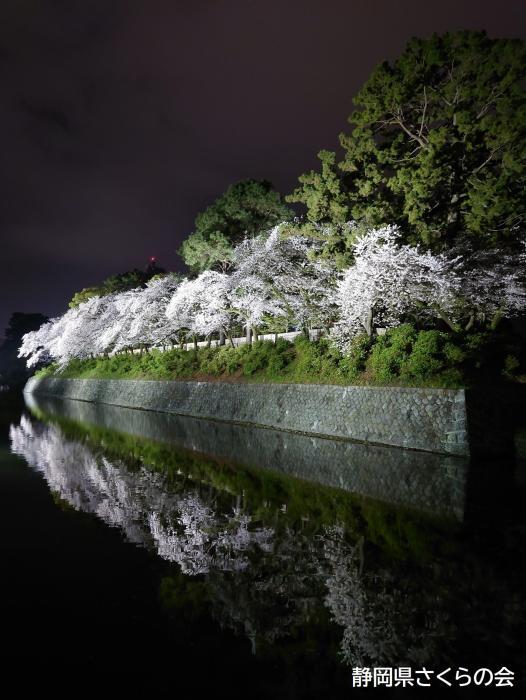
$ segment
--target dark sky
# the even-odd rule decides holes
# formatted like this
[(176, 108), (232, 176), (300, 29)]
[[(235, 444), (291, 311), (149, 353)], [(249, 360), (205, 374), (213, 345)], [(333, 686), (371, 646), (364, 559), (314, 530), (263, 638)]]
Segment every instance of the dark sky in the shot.
[(490, 36), (526, 37), (526, 3), (522, 0), (442, 0), (433, 3), (420, 0), (265, 0), (0, 0), (0, 234), (2, 245), (0, 288), (0, 334), (12, 310), (61, 314), (74, 291), (98, 282), (110, 274), (145, 265), (151, 254), (167, 269), (181, 267), (175, 250), (191, 229), (195, 215), (234, 182), (246, 178), (267, 178), (284, 194), (293, 190), (298, 175), (314, 166), (319, 148), (336, 148), (338, 133), (345, 129), (352, 98), (377, 62), (397, 57), (410, 37), (460, 29), (486, 29)]

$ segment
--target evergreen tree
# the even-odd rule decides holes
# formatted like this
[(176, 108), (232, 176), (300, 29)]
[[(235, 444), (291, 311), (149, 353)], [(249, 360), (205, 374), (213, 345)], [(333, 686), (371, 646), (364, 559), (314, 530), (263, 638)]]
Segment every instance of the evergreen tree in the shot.
[(406, 241), (440, 249), (469, 239), (470, 246), (485, 248), (504, 243), (513, 243), (526, 218), (525, 192), (526, 178), (526, 105), (524, 81), (525, 45), (521, 40), (491, 39), (483, 32), (463, 31), (425, 39), (412, 39), (401, 56), (391, 65), (387, 61), (378, 66), (354, 99), (355, 109), (349, 118), (352, 132), (339, 136), (344, 156), (337, 164), (335, 153), (320, 152), (321, 172), (300, 176), (300, 187), (286, 200), (305, 204), (309, 221), (339, 224), (346, 216), (370, 226), (395, 223), (401, 227)]
[(99, 285), (85, 288), (75, 293), (69, 304), (69, 308), (75, 308), (89, 299), (96, 296), (103, 297), (116, 292), (121, 292), (140, 287), (144, 287), (149, 280), (159, 275), (165, 274), (165, 270), (157, 265), (156, 258), (153, 257), (149, 259), (148, 265), (144, 271), (135, 268), (129, 271), (110, 276)]
[(246, 180), (231, 186), (196, 218), (194, 232), (182, 243), (179, 253), (188, 267), (196, 274), (209, 268), (225, 272), (230, 268), (233, 260), (233, 248), (245, 238), (251, 238), (264, 231), (269, 230), (279, 223), (293, 218), (294, 212), (284, 204), (279, 193), (272, 189), (272, 184), (266, 181)]

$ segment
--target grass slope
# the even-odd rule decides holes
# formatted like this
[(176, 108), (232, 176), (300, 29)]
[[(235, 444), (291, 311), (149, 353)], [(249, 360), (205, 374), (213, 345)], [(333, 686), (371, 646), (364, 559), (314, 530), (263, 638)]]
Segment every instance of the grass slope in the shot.
[(325, 339), (312, 342), (301, 336), (293, 344), (279, 338), (277, 342), (263, 341), (237, 347), (201, 348), (195, 351), (175, 349), (164, 352), (154, 350), (141, 354), (126, 354), (83, 360), (72, 360), (64, 369), (52, 364), (39, 372), (40, 376), (57, 376), (68, 378), (150, 379), (155, 380), (198, 379), (236, 381), (349, 384), (368, 385), (429, 386), (452, 388), (487, 382), (495, 383), (505, 380), (524, 380), (520, 341), (491, 334), (454, 334), (431, 330), (417, 330), (409, 324), (404, 324), (374, 339), (358, 335), (347, 354), (343, 355)]

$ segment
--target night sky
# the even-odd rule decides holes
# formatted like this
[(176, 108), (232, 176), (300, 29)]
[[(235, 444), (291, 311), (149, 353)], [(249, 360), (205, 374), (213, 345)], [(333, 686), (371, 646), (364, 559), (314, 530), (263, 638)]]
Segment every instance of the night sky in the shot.
[(2, 242), (0, 289), (0, 335), (12, 311), (62, 313), (73, 292), (120, 271), (145, 266), (150, 255), (156, 255), (165, 269), (182, 269), (175, 250), (192, 229), (194, 216), (233, 183), (245, 178), (270, 179), (283, 194), (292, 191), (299, 174), (315, 166), (317, 150), (336, 148), (338, 133), (345, 129), (352, 98), (378, 61), (396, 58), (410, 37), (461, 29), (485, 29), (491, 37), (526, 37), (526, 3), (522, 0), (443, 0), (433, 3), (420, 0), (266, 0), (0, 0), (0, 238)]

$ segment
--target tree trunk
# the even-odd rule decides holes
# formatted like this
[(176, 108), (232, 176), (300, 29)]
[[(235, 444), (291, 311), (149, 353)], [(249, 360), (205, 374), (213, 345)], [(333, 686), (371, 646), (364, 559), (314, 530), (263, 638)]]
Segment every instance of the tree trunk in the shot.
[(194, 333), (193, 338), (193, 342), (194, 350), (197, 351), (198, 347), (197, 341), (197, 337)]
[(225, 333), (223, 329), (220, 329), (219, 336), (219, 346), (224, 346), (225, 344)]
[(369, 310), (366, 317), (364, 321), (364, 326), (367, 334), (370, 338), (372, 336), (373, 324), (373, 314), (372, 309), (369, 309)]
[(439, 309), (437, 309), (437, 313), (439, 317), (440, 318), (447, 324), (449, 328), (455, 332), (459, 332), (460, 330), (459, 326), (448, 317), (444, 312)]
[(258, 330), (256, 326), (253, 326), (252, 330), (254, 343), (258, 341)]
[(250, 326), (250, 325), (247, 324), (246, 329), (246, 343), (249, 345), (253, 344), (252, 343), (252, 330)]

